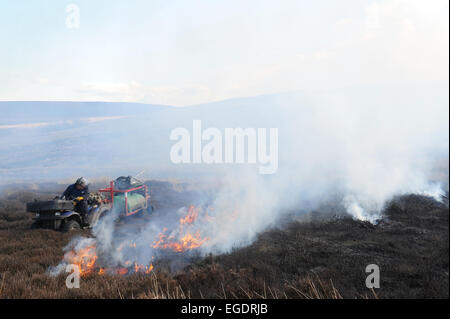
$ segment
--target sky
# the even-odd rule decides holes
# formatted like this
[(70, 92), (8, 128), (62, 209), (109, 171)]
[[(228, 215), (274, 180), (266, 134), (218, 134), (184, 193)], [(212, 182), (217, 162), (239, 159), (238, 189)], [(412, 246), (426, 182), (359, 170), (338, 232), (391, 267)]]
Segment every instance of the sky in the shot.
[[(212, 102), (231, 98), (292, 91), (334, 89), (343, 87), (376, 86), (400, 87), (411, 86), (430, 87), (448, 85), (449, 69), (449, 0), (317, 0), (282, 0), (212, 1), (206, 0), (174, 1), (156, 0), (93, 0), (57, 1), (51, 0), (15, 1), (0, 0), (0, 101), (96, 101), (135, 102), (181, 106)], [(66, 10), (73, 3), (79, 10), (79, 27), (68, 27), (68, 20), (74, 12)]]

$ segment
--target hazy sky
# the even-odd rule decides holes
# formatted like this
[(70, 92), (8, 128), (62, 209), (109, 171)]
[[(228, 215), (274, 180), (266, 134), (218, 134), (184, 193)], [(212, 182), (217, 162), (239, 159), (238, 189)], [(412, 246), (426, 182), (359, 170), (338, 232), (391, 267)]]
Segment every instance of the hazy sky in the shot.
[[(17, 1), (0, 0), (0, 100), (63, 100), (86, 101), (121, 101), (184, 105), (203, 103), (228, 98), (307, 89), (320, 89), (374, 85), (400, 86), (411, 85), (440, 85), (448, 83), (449, 40), (449, 0), (348, 0), (342, 1), (328, 0), (291, 0), (201, 1), (132, 0), (127, 1), (97, 0), (56, 1), (52, 0)], [(71, 2), (80, 8), (80, 28), (68, 28), (66, 8)]]

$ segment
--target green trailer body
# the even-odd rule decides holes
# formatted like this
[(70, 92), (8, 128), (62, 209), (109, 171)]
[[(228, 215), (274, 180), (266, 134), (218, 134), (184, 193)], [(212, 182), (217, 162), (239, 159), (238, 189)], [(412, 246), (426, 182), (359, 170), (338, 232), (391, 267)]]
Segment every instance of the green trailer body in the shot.
[[(127, 201), (124, 199), (126, 198), (125, 194), (116, 194), (114, 197), (114, 209), (118, 209), (121, 214), (125, 214), (127, 211), (130, 213), (136, 211), (136, 210), (146, 208), (146, 200), (144, 196), (138, 193), (129, 192), (131, 193), (127, 193)], [(127, 202), (128, 210), (125, 208), (125, 202)]]

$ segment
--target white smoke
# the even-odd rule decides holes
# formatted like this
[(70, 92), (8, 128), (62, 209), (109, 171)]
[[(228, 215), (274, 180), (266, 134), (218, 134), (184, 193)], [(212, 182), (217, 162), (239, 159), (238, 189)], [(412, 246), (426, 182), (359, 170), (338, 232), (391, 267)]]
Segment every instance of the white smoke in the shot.
[[(252, 115), (261, 118), (261, 122), (268, 127), (279, 127), (279, 169), (276, 175), (259, 175), (256, 166), (229, 165), (223, 168), (205, 164), (201, 169), (220, 181), (220, 187), (211, 191), (212, 195), (197, 202), (200, 216), (192, 223), (181, 227), (179, 220), (189, 213), (188, 207), (179, 207), (163, 214), (157, 214), (144, 223), (133, 223), (119, 227), (115, 224), (116, 214), (111, 214), (101, 220), (93, 230), (99, 262), (106, 267), (125, 267), (134, 263), (148, 265), (162, 258), (188, 257), (193, 255), (220, 254), (252, 243), (258, 234), (271, 227), (277, 227), (284, 216), (322, 209), (331, 200), (334, 204), (332, 213), (346, 213), (356, 219), (374, 223), (383, 217), (383, 209), (388, 201), (398, 195), (413, 193), (431, 196), (438, 200), (443, 193), (441, 181), (431, 180), (432, 167), (440, 161), (448, 161), (448, 94), (441, 90), (438, 95), (414, 94), (411, 98), (403, 91), (389, 95), (379, 95), (371, 93), (352, 96), (337, 94), (312, 95), (308, 100), (295, 98), (281, 99), (274, 109), (263, 108), (266, 113)], [(186, 249), (182, 252), (174, 250), (170, 243), (178, 243), (187, 234), (195, 235), (194, 241), (202, 244), (192, 249)], [(253, 117), (247, 113), (239, 124), (246, 128), (246, 120)], [(162, 233), (167, 247), (156, 245)], [(80, 239), (90, 244), (93, 239)]]

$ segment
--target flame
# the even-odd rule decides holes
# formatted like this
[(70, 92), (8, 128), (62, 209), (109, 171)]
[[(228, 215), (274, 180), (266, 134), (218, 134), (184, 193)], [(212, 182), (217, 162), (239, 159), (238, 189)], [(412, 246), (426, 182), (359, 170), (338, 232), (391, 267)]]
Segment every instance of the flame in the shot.
[(81, 249), (76, 252), (73, 250), (69, 252), (65, 255), (65, 259), (67, 260), (69, 264), (74, 264), (78, 266), (79, 271), (82, 276), (93, 272), (97, 258), (96, 249), (95, 245), (91, 245)]
[(153, 264), (150, 264), (150, 265), (145, 271), (146, 274), (149, 274), (154, 268)]
[[(79, 270), (80, 276), (84, 276), (96, 273), (100, 275), (104, 275), (108, 273), (113, 274), (125, 275), (132, 272), (131, 269), (132, 262), (128, 260), (124, 262), (124, 267), (112, 268), (99, 267), (96, 263), (97, 263), (98, 257), (96, 253), (96, 245), (90, 245), (90, 246), (80, 249), (77, 251), (73, 250), (67, 253), (64, 258), (68, 264), (73, 264), (77, 265)], [(134, 267), (132, 267), (135, 273), (142, 273), (149, 274), (154, 268), (153, 264), (148, 265), (141, 265), (135, 262), (134, 263)]]
[(154, 242), (153, 248), (166, 249), (171, 249), (176, 252), (183, 252), (194, 249), (199, 247), (209, 239), (207, 238), (202, 238), (200, 233), (198, 230), (195, 234), (188, 233), (182, 236), (179, 241), (174, 241), (174, 237), (169, 237), (167, 242), (164, 241), (167, 236), (163, 232), (159, 234), (159, 239), (155, 244)]
[(128, 269), (126, 268), (118, 268), (117, 270), (116, 268), (116, 273), (120, 275), (126, 275), (128, 273)]
[(184, 218), (180, 218), (180, 223), (181, 225), (186, 224), (192, 224), (197, 218), (199, 214), (199, 208), (194, 207), (196, 206), (191, 205), (189, 208), (187, 215)]
[(146, 274), (149, 274), (154, 268), (153, 264), (151, 264), (148, 266), (135, 263), (134, 268), (134, 272), (136, 273), (140, 273), (142, 272)]
[[(195, 221), (206, 222), (211, 222), (215, 216), (210, 216), (207, 209), (203, 210), (192, 205), (188, 209), (186, 215), (180, 218), (178, 227), (174, 228), (168, 236), (167, 234), (168, 228), (165, 227), (158, 235), (157, 240), (151, 244), (151, 247), (162, 250), (167, 249), (180, 253), (192, 250), (198, 248), (204, 244), (209, 238), (203, 237), (198, 229), (198, 223)], [(69, 251), (64, 257), (66, 263), (77, 265), (81, 276), (96, 273), (100, 275), (111, 274), (115, 274), (124, 275), (132, 273), (142, 273), (149, 274), (154, 268), (153, 263), (149, 263), (148, 265), (140, 264), (134, 261), (128, 260), (122, 263), (120, 267), (114, 268), (103, 267), (98, 264), (98, 258), (95, 243), (81, 249)], [(124, 247), (137, 248), (137, 242), (127, 243), (123, 242), (116, 249), (120, 252)], [(237, 209), (232, 214), (231, 218), (237, 218)]]
[[(158, 238), (152, 245), (153, 248), (164, 249), (170, 249), (176, 252), (183, 252), (197, 248), (207, 241), (210, 238), (203, 238), (198, 230), (194, 232), (189, 230), (198, 218), (200, 213), (200, 208), (196, 208), (195, 206), (191, 205), (188, 210), (187, 214), (179, 219), (179, 224), (178, 231), (174, 232), (170, 236), (166, 236), (167, 228), (165, 228), (159, 233)], [(208, 215), (208, 212), (206, 211), (202, 220), (211, 221), (212, 217)]]
[(164, 242), (164, 238), (167, 236), (164, 234), (167, 230), (167, 228), (164, 228), (162, 232), (158, 235), (159, 239), (159, 240), (154, 243), (153, 242), (153, 248), (157, 248)]
[(188, 250), (194, 249), (199, 247), (208, 239), (206, 238), (201, 238), (200, 232), (197, 232), (193, 235), (189, 233), (182, 237), (180, 241), (181, 242), (169, 244), (169, 247), (173, 249), (174, 251), (181, 252)]

